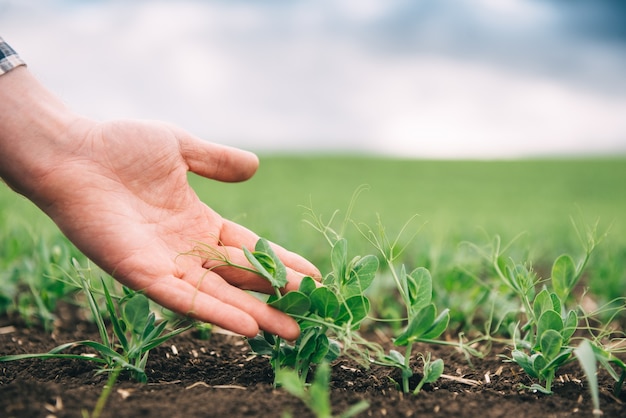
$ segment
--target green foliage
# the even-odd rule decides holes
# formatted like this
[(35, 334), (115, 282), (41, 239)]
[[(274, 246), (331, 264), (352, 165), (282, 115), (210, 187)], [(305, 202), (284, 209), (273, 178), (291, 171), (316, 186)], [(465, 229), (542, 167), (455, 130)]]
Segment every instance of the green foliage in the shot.
[[(432, 342), (444, 333), (450, 321), (449, 309), (444, 309), (438, 316), (436, 305), (432, 303), (433, 293), (432, 275), (425, 267), (419, 267), (407, 274), (404, 264), (397, 268), (394, 263), (407, 246), (400, 246), (400, 240), (403, 234), (408, 228), (413, 218), (408, 221), (394, 240), (390, 240), (379, 218), (378, 227), (376, 231), (366, 225), (360, 224), (359, 228), (364, 237), (377, 249), (385, 261), (388, 269), (394, 281), (408, 319), (405, 328), (394, 338), (394, 345), (406, 347), (404, 355), (395, 350), (391, 350), (389, 354), (382, 357), (377, 363), (399, 368), (402, 372), (402, 392), (409, 393), (409, 379), (413, 374), (410, 364), (412, 347), (415, 342)], [(419, 354), (424, 359), (425, 369), (430, 367), (430, 352), (426, 356)], [(436, 361), (437, 368), (443, 370), (443, 362)], [(413, 393), (418, 394), (422, 383)], [(430, 376), (437, 375), (430, 372)]]
[[(157, 323), (155, 314), (150, 309), (149, 302), (146, 296), (123, 287), (124, 296), (113, 297), (103, 278), (101, 280), (105, 303), (105, 308), (101, 310), (96, 300), (96, 291), (77, 260), (72, 259), (78, 278), (73, 279), (75, 284), (83, 289), (94, 320), (98, 328), (101, 341), (84, 340), (62, 344), (45, 353), (37, 353), (2, 356), (0, 362), (28, 359), (46, 359), (55, 358), (76, 359), (99, 363), (102, 367), (98, 373), (109, 372), (109, 378), (98, 400), (91, 416), (95, 418), (99, 417), (107, 401), (112, 389), (121, 371), (128, 371), (134, 380), (145, 383), (147, 379), (145, 368), (150, 350), (190, 328), (192, 324), (166, 332), (167, 320)], [(97, 355), (79, 354), (68, 354), (67, 351), (76, 347), (83, 347), (94, 351)], [(105, 316), (110, 320), (113, 333), (111, 338), (105, 322)], [(90, 415), (84, 411), (85, 416)]]
[[(124, 296), (114, 298), (102, 280), (105, 302), (105, 312), (97, 306), (95, 290), (83, 273), (83, 269), (76, 263), (75, 267), (101, 338), (101, 342), (86, 340), (73, 342), (60, 345), (46, 353), (14, 355), (0, 357), (0, 361), (9, 361), (27, 359), (70, 358), (95, 362), (103, 364), (102, 372), (112, 371), (116, 369), (128, 370), (134, 379), (140, 382), (147, 382), (145, 367), (150, 350), (190, 328), (190, 326), (178, 328), (170, 332), (166, 332), (167, 321), (157, 323), (155, 314), (150, 309), (147, 297), (140, 293), (124, 288)], [(96, 352), (97, 356), (85, 355), (64, 354), (65, 351), (80, 346), (90, 348)], [(110, 320), (113, 333), (111, 338), (105, 322), (105, 316)]]
[[(623, 270), (626, 230), (623, 214), (626, 210), (626, 195), (619, 192), (626, 183), (626, 166), (624, 158), (511, 160), (505, 161), (440, 161), (387, 158), (376, 156), (261, 155), (261, 168), (250, 181), (235, 185), (210, 182), (192, 174), (191, 181), (200, 197), (226, 218), (232, 219), (308, 258), (323, 271), (328, 271), (330, 262), (325, 246), (319, 244), (317, 232), (302, 224), (302, 206), (309, 206), (313, 200), (317, 213), (331, 214), (350, 200), (354, 190), (365, 184), (369, 187), (352, 209), (351, 218), (374, 226), (377, 220), (376, 214), (380, 214), (389, 230), (400, 230), (406, 219), (418, 213), (423, 226), (419, 240), (412, 241), (398, 262), (407, 265), (408, 271), (420, 265), (427, 267), (435, 277), (452, 268), (460, 241), (482, 242), (486, 234), (490, 236), (498, 233), (506, 243), (524, 231), (533, 242), (529, 256), (536, 265), (550, 264), (560, 253), (574, 253), (578, 247), (568, 216), (580, 212), (612, 225), (608, 246), (603, 246), (603, 251), (609, 250), (618, 257), (606, 260), (617, 265), (609, 271), (595, 255), (589, 271), (596, 283), (596, 270), (610, 276), (597, 281), (597, 290), (609, 300), (623, 295)], [(348, 228), (341, 232), (355, 254), (368, 254), (369, 246), (354, 229)], [(608, 281), (614, 282), (615, 286), (603, 286)], [(437, 293), (436, 298), (449, 296)]]
[[(585, 254), (577, 265), (569, 254), (563, 254), (556, 258), (552, 265), (550, 281), (542, 281), (537, 278), (534, 272), (523, 265), (507, 262), (498, 250), (500, 246), (494, 245), (495, 250), (492, 257), (494, 269), (499, 277), (513, 292), (519, 300), (525, 320), (522, 326), (519, 321), (513, 332), (515, 347), (512, 351), (511, 360), (516, 363), (532, 378), (540, 382), (530, 385), (530, 389), (549, 394), (557, 370), (577, 356), (587, 374), (592, 392), (598, 390), (595, 381), (595, 358), (591, 340), (583, 339), (578, 348), (574, 347), (571, 340), (579, 328), (579, 324), (582, 318), (578, 308), (569, 308), (572, 293), (580, 278), (598, 241), (596, 227), (587, 230), (586, 239), (581, 239), (585, 249)], [(598, 346), (597, 353), (605, 352)], [(605, 357), (598, 355), (600, 361)], [(588, 376), (592, 370), (594, 376)], [(597, 393), (593, 396), (596, 401)]]
[[(535, 383), (529, 388), (546, 393), (551, 393), (551, 385), (557, 370), (564, 364), (571, 360), (573, 349), (570, 345), (570, 340), (578, 326), (578, 316), (575, 310), (566, 310), (562, 297), (569, 297), (569, 291), (561, 296), (556, 293), (545, 288), (536, 294), (535, 287), (538, 283), (534, 273), (521, 265), (510, 266), (503, 263), (500, 257), (496, 266), (504, 281), (511, 287), (518, 296), (526, 310), (527, 323), (513, 335), (522, 335), (521, 340), (515, 341), (515, 348), (512, 352), (512, 360), (522, 367), (527, 374), (541, 382), (545, 382), (545, 387)], [(555, 262), (552, 272), (562, 272), (563, 262), (566, 258), (560, 257)], [(556, 282), (564, 284), (563, 276), (557, 278)], [(561, 293), (568, 288), (569, 284), (560, 288)], [(554, 277), (552, 283), (555, 283)]]
[(597, 377), (596, 357), (591, 344), (588, 340), (583, 340), (579, 346), (575, 350), (576, 357), (577, 357), (581, 366), (585, 372), (588, 381), (594, 407), (593, 414), (596, 415), (603, 415), (600, 409), (599, 392)]
[(48, 330), (52, 330), (55, 317), (54, 313), (57, 303), (61, 300), (67, 300), (80, 288), (71, 284), (59, 280), (64, 270), (70, 268), (70, 258), (83, 256), (63, 237), (59, 235), (49, 237), (45, 235), (39, 235), (26, 226), (20, 227), (19, 223), (6, 229), (4, 237), (0, 235), (0, 314), (9, 313), (17, 313), (28, 325), (41, 324)]
[[(317, 367), (314, 376), (313, 382), (308, 387), (300, 378), (297, 372), (291, 369), (285, 368), (278, 370), (277, 375), (277, 380), (281, 387), (294, 396), (301, 400), (317, 418), (333, 418), (330, 400), (330, 390), (329, 392), (331, 368), (327, 362), (322, 362)], [(355, 416), (364, 411), (369, 407), (369, 403), (363, 400), (353, 405), (347, 410), (340, 414), (337, 418), (347, 418)]]
[(599, 389), (597, 379), (597, 368), (598, 364), (604, 368), (615, 381), (614, 395), (619, 396), (622, 387), (626, 378), (626, 365), (623, 361), (616, 357), (608, 350), (584, 338), (574, 352), (583, 370), (584, 370), (591, 394), (594, 407), (593, 413), (596, 417), (602, 415), (599, 398)]
[(418, 394), (425, 383), (433, 383), (439, 379), (442, 374), (444, 370), (444, 363), (442, 359), (438, 359), (431, 361), (431, 356), (429, 352), (425, 357), (422, 355), (420, 356), (424, 364), (423, 371), (423, 376), (422, 378), (414, 390), (414, 395)]
[[(626, 283), (625, 194), (618, 192), (626, 180), (626, 166), (623, 159), (474, 162), (419, 161), (353, 157), (263, 157), (263, 168), (251, 181), (235, 185), (201, 181), (190, 175), (197, 193), (221, 214), (275, 240), (310, 259), (324, 271), (330, 271), (320, 288), (312, 279), (305, 279), (297, 292), (273, 296), (268, 303), (295, 316), (303, 331), (299, 340), (290, 344), (265, 334), (250, 340), (256, 351), (274, 358), (272, 364), (292, 367), (301, 382), (311, 366), (333, 358), (356, 343), (377, 354), (377, 348), (358, 339), (357, 328), (372, 320), (370, 311), (386, 319), (398, 345), (378, 361), (400, 368), (406, 381), (416, 373), (410, 350), (415, 341), (433, 342), (449, 316), (451, 328), (465, 331), (458, 339), (468, 354), (473, 341), (488, 351), (491, 340), (513, 345), (511, 358), (536, 381), (534, 389), (550, 391), (549, 381), (562, 365), (576, 358), (585, 363), (584, 369), (605, 369), (615, 381), (616, 390), (622, 389), (625, 368), (609, 343), (615, 330), (623, 329)], [(82, 285), (50, 279), (72, 268), (69, 259), (82, 257), (36, 208), (0, 186), (0, 312), (16, 312), (32, 323), (52, 324), (55, 303)], [(297, 205), (319, 200), (318, 213), (330, 212), (364, 182), (370, 186), (356, 205), (353, 198), (339, 233), (328, 226), (339, 214), (335, 211), (328, 222), (308, 212), (314, 231), (301, 224), (302, 209)], [(602, 236), (593, 228), (572, 230), (567, 214), (578, 209), (613, 225), (600, 250), (589, 256)], [(250, 251), (255, 269), (280, 288), (282, 274), (267, 246)], [(347, 241), (353, 254), (367, 254), (372, 242), (379, 251), (385, 265), (378, 278), (360, 274), (376, 262), (371, 256), (353, 259), (348, 256)], [(588, 289), (587, 297), (601, 307), (586, 313), (574, 300)], [(132, 321), (133, 314), (118, 305), (126, 295), (110, 298), (121, 321)], [(418, 210), (424, 225), (411, 229), (402, 221)], [(480, 242), (497, 231), (499, 235), (482, 248), (458, 243)], [(381, 217), (387, 219), (386, 227), (374, 231), (361, 225), (377, 223)], [(331, 246), (331, 258), (324, 245), (319, 245), (317, 232), (321, 232)], [(578, 240), (583, 243), (584, 257), (574, 258)], [(419, 229), (420, 240), (399, 239), (403, 233), (412, 237)], [(118, 337), (114, 335), (113, 351), (123, 351)], [(389, 239), (386, 231), (402, 230), (397, 239)], [(354, 232), (351, 219), (363, 220)], [(480, 335), (468, 343), (463, 335)], [(585, 341), (592, 347), (594, 359), (587, 352)], [(517, 244), (501, 247), (500, 239)], [(475, 250), (486, 257), (487, 263), (476, 257)], [(268, 189), (281, 191), (268, 198)], [(102, 316), (110, 316), (105, 306)], [(530, 239), (533, 245), (520, 245)]]
[(246, 247), (242, 248), (247, 259), (252, 265), (257, 273), (270, 282), (273, 287), (277, 289), (284, 287), (287, 283), (287, 274), (285, 266), (276, 255), (267, 240), (261, 239), (256, 243), (255, 252), (250, 252)]
[(353, 348), (357, 337), (355, 332), (367, 316), (370, 305), (368, 298), (362, 294), (374, 279), (378, 266), (377, 258), (371, 256), (348, 259), (346, 240), (339, 240), (332, 246), (333, 271), (324, 278), (322, 286), (318, 286), (310, 276), (303, 279), (298, 290), (281, 295), (279, 289), (286, 284), (286, 270), (282, 262), (271, 249), (266, 239), (260, 239), (256, 244), (254, 252), (244, 250), (245, 255), (261, 276), (267, 279), (276, 290), (276, 294), (271, 296), (266, 303), (294, 317), (300, 325), (301, 334), (294, 344), (268, 333), (262, 333), (248, 341), (253, 351), (260, 355), (269, 355), (276, 377), (278, 371), (287, 368), (296, 372), (302, 382), (305, 382), (311, 366), (324, 361), (329, 362), (337, 358), (341, 352), (340, 339), (344, 346), (344, 351)]

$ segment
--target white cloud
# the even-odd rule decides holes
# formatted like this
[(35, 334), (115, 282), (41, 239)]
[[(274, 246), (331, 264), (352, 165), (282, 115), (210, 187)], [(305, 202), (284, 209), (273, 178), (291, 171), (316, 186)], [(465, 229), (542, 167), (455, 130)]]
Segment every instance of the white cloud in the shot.
[(506, 19), (509, 24), (518, 24), (521, 22), (535, 22), (549, 18), (554, 13), (548, 5), (542, 2), (523, 0), (466, 0), (466, 2), (473, 6), (475, 10), (480, 10), (482, 15), (490, 14), (495, 15), (500, 19)]
[[(615, 91), (609, 94), (561, 78), (519, 71), (513, 66), (499, 66), (475, 59), (470, 60), (435, 52), (425, 53), (412, 50), (388, 52), (371, 46), (361, 36), (362, 32), (350, 32), (350, 24), (365, 25), (393, 12), (401, 3), (371, 1), (342, 3), (342, 9), (328, 15), (333, 3), (302, 2), (280, 10), (255, 3), (201, 2), (93, 2), (65, 8), (40, 7), (38, 2), (13, 3), (0, 14), (1, 35), (11, 42), (29, 62), (32, 70), (74, 108), (96, 118), (131, 117), (167, 119), (207, 138), (257, 150), (337, 149), (388, 153), (405, 156), (466, 157), (493, 157), (543, 153), (626, 150), (626, 95)], [(507, 0), (497, 11), (502, 15), (518, 13), (521, 1)], [(599, 67), (618, 64), (624, 60), (606, 61), (592, 51), (586, 56)], [(348, 29), (339, 36), (327, 26), (329, 19), (339, 19)], [(493, 0), (481, 0), (482, 6), (494, 8)], [(536, 17), (534, 10), (526, 10), (526, 18)]]

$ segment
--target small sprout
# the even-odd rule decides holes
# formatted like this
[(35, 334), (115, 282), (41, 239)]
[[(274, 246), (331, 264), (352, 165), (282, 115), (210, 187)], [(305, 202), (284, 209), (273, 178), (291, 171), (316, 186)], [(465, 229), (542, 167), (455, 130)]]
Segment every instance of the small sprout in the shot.
[[(299, 377), (295, 371), (288, 369), (282, 369), (278, 371), (278, 381), (281, 387), (294, 396), (301, 400), (317, 418), (333, 418), (330, 401), (330, 379), (331, 369), (328, 363), (322, 362), (318, 366), (314, 375), (313, 381), (308, 387)], [(363, 400), (353, 405), (344, 412), (337, 418), (350, 418), (364, 411), (369, 407), (369, 403)]]
[(442, 359), (431, 361), (430, 357), (431, 357), (429, 352), (424, 358), (423, 354), (421, 357), (424, 363), (423, 373), (423, 377), (420, 381), (412, 393), (416, 396), (420, 391), (425, 383), (433, 383), (439, 379), (442, 374), (444, 370), (444, 363)]

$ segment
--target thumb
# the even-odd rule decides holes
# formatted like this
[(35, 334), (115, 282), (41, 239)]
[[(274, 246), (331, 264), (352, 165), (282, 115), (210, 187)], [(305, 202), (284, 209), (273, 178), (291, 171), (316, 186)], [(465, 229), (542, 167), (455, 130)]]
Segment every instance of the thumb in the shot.
[(179, 144), (181, 155), (191, 171), (204, 177), (225, 182), (237, 182), (249, 179), (257, 170), (259, 163), (258, 157), (253, 153), (239, 149), (202, 140), (186, 132), (178, 131), (176, 134)]

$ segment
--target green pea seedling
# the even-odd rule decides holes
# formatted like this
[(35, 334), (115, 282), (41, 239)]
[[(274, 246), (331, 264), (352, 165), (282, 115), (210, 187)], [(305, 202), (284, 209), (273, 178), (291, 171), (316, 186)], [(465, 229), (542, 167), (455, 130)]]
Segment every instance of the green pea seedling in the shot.
[[(552, 383), (559, 368), (577, 358), (586, 375), (594, 404), (594, 415), (599, 413), (599, 399), (596, 372), (598, 363), (616, 380), (615, 392), (619, 391), (626, 377), (626, 365), (611, 354), (610, 350), (603, 348), (599, 338), (576, 337), (581, 340), (577, 348), (571, 343), (577, 330), (583, 330), (579, 324), (582, 319), (582, 308), (571, 309), (567, 307), (574, 288), (580, 279), (592, 252), (599, 241), (594, 229), (587, 231), (586, 239), (580, 238), (586, 252), (577, 265), (569, 254), (564, 254), (556, 258), (552, 266), (550, 280), (542, 283), (530, 269), (523, 265), (505, 261), (500, 253), (499, 237), (496, 237), (492, 259), (493, 266), (497, 275), (513, 292), (519, 300), (526, 320), (523, 324), (519, 322), (513, 326), (511, 333), (514, 338), (514, 346), (510, 360), (516, 363), (532, 378), (539, 382), (532, 384), (529, 389), (548, 394), (552, 394)], [(621, 373), (616, 372), (613, 366), (621, 369)]]
[[(278, 371), (277, 379), (281, 386), (288, 392), (302, 401), (317, 418), (333, 418), (331, 407), (329, 390), (331, 369), (328, 363), (322, 362), (316, 369), (313, 381), (308, 387), (300, 378), (296, 371), (289, 369), (282, 369)], [(349, 418), (354, 416), (367, 409), (369, 405), (368, 401), (363, 400), (351, 406), (347, 411), (340, 414), (338, 418)], [(284, 417), (290, 417), (286, 413)]]
[[(436, 306), (432, 301), (432, 278), (429, 271), (425, 267), (420, 267), (407, 274), (404, 265), (397, 269), (395, 265), (395, 261), (402, 253), (406, 246), (398, 248), (399, 239), (411, 221), (411, 219), (406, 223), (394, 241), (390, 241), (379, 218), (378, 228), (376, 232), (369, 227), (361, 225), (360, 231), (378, 250), (386, 263), (401, 299), (408, 319), (406, 327), (394, 338), (394, 346), (406, 347), (404, 354), (393, 349), (377, 363), (399, 368), (401, 372), (402, 382), (402, 392), (409, 393), (409, 379), (414, 375), (410, 363), (413, 344), (417, 342), (432, 342), (444, 333), (448, 325), (450, 317), (448, 308), (438, 314)], [(443, 360), (430, 363), (430, 352), (426, 356), (420, 354), (424, 362), (423, 379), (414, 391), (416, 395), (424, 383), (431, 383), (438, 379), (443, 371)]]
[[(338, 240), (332, 248), (333, 271), (324, 278), (322, 286), (318, 286), (310, 276), (303, 279), (297, 291), (292, 291), (282, 295), (279, 290), (287, 284), (285, 267), (265, 239), (260, 239), (252, 252), (244, 248), (244, 254), (259, 275), (267, 279), (275, 289), (275, 294), (268, 299), (268, 304), (294, 317), (300, 325), (301, 334), (293, 345), (274, 335), (263, 333), (248, 341), (253, 351), (260, 355), (269, 355), (275, 376), (280, 369), (289, 368), (296, 371), (302, 382), (306, 382), (310, 366), (325, 361), (330, 362), (337, 358), (342, 351), (338, 339), (343, 343), (345, 352), (360, 344), (364, 346), (373, 346), (360, 338), (356, 333), (361, 323), (367, 316), (371, 304), (363, 292), (372, 282), (378, 267), (378, 261), (374, 256), (356, 257), (349, 262), (347, 256), (347, 244), (344, 239)], [(367, 355), (361, 351), (360, 355)]]

